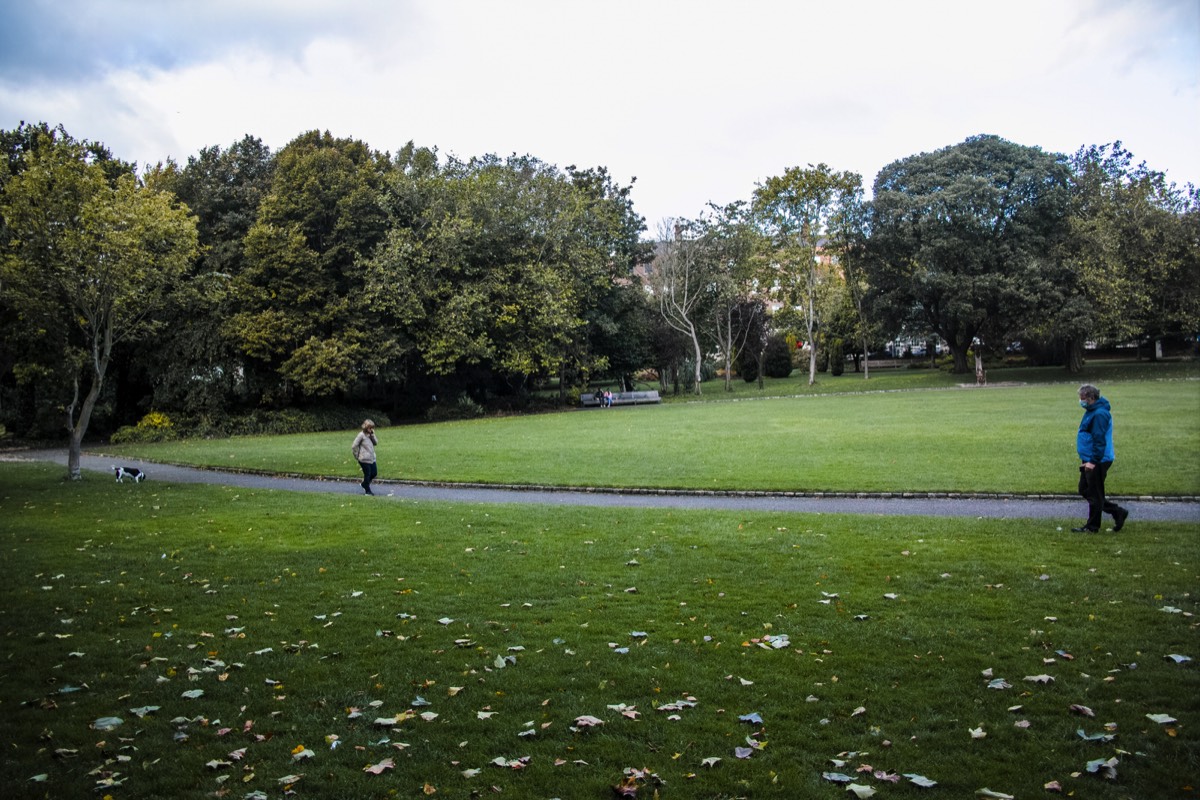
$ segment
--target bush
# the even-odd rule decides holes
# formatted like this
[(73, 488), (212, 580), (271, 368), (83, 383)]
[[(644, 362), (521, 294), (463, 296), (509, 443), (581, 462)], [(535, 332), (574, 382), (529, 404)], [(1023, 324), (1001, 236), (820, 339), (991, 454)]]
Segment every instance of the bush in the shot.
[(468, 395), (464, 393), (459, 395), (457, 401), (451, 405), (435, 404), (426, 411), (425, 416), (428, 421), (433, 422), (459, 420), (476, 418), (484, 415), (484, 408)]
[(739, 374), (745, 382), (750, 383), (757, 381), (758, 377), (758, 365), (757, 358), (753, 356), (746, 356), (739, 361), (737, 369)]
[[(377, 427), (388, 427), (391, 423), (389, 417), (379, 410), (357, 407), (322, 406), (309, 409), (290, 408), (277, 410), (259, 409), (236, 415), (204, 415), (182, 422), (178, 427), (179, 435), (198, 438), (221, 438), (246, 435), (279, 435), (353, 429), (359, 428), (363, 420), (369, 418), (376, 422)], [(115, 435), (112, 441), (118, 442)]]
[(780, 336), (771, 336), (766, 345), (763, 362), (763, 372), (766, 377), (775, 378), (784, 378), (789, 377), (793, 369), (792, 360), (792, 355), (786, 339)]
[(841, 338), (834, 338), (830, 344), (829, 351), (830, 373), (834, 376), (839, 376), (845, 373), (845, 362), (844, 343)]
[(174, 425), (169, 416), (161, 412), (151, 411), (144, 416), (135, 426), (122, 426), (110, 438), (112, 444), (133, 443), (151, 443), (169, 441), (176, 439), (178, 435)]

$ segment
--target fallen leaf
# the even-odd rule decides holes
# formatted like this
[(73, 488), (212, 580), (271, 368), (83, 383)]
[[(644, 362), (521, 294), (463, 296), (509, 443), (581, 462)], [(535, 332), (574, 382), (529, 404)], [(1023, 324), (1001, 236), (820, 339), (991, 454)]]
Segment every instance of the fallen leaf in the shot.
[(721, 761), (721, 758), (717, 757), (709, 757), (704, 759), (700, 762), (702, 766), (711, 768)]
[(847, 791), (852, 793), (859, 798), (869, 798), (876, 794), (876, 790), (869, 786), (852, 783), (846, 787)]
[(1088, 734), (1081, 728), (1076, 731), (1078, 736), (1086, 741), (1092, 741), (1109, 742), (1116, 738), (1116, 734), (1107, 733)]
[(1006, 793), (998, 792), (985, 788), (976, 791), (976, 796), (982, 798), (988, 798), (994, 800), (1014, 800), (1014, 796)]
[(1095, 718), (1095, 713), (1089, 707), (1077, 704), (1072, 704), (1069, 708), (1069, 710), (1080, 715), (1091, 718)]
[(379, 775), (385, 770), (394, 768), (394, 759), (386, 758), (376, 764), (365, 766), (362, 771), (372, 774)]
[(1147, 714), (1146, 717), (1153, 722), (1160, 724), (1167, 724), (1176, 723), (1176, 719), (1166, 714)]
[(1116, 767), (1119, 762), (1115, 756), (1108, 759), (1099, 759), (1087, 762), (1086, 769), (1089, 773), (1098, 774), (1109, 780), (1115, 780), (1117, 776)]
[(1052, 683), (1056, 680), (1053, 676), (1046, 674), (1041, 674), (1039, 675), (1025, 676), (1024, 680), (1027, 681), (1042, 684), (1048, 684)]
[(924, 788), (931, 788), (937, 785), (936, 781), (931, 780), (924, 776), (917, 774), (909, 773), (905, 773), (904, 777), (908, 778), (914, 785)]

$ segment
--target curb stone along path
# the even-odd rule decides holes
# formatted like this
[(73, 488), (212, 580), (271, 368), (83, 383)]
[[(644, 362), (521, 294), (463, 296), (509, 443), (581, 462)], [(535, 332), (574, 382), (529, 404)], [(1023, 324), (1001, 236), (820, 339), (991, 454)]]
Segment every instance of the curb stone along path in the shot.
[[(1058, 519), (1065, 523), (1086, 516), (1086, 505), (1075, 495), (1021, 495), (1001, 493), (908, 492), (903, 493), (730, 491), (662, 489), (653, 488), (561, 487), (538, 485), (502, 485), (390, 480), (376, 480), (380, 498), (471, 503), (532, 503), (548, 505), (820, 513), (841, 513), (896, 516), (982, 517), (1008, 519)], [(358, 476), (316, 476), (196, 467), (123, 459), (123, 464), (144, 470), (150, 480), (214, 484), (250, 488), (359, 495)], [(1200, 523), (1200, 497), (1111, 496), (1130, 509), (1130, 525), (1138, 520)], [(67, 462), (66, 451), (40, 450), (9, 454), (7, 460)], [(84, 454), (80, 462), (84, 470), (108, 473), (114, 461), (112, 456)]]

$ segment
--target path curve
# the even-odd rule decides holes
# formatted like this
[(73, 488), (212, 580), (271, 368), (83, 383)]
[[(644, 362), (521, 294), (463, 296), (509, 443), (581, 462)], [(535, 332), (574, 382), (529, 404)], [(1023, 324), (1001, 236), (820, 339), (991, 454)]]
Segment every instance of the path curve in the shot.
[[(918, 516), (1082, 520), (1087, 512), (1082, 500), (1062, 497), (1034, 498), (1019, 496), (889, 496), (868, 494), (820, 496), (762, 492), (736, 492), (568, 489), (441, 485), (377, 480), (377, 498), (472, 503), (529, 503), (556, 506), (663, 508), (773, 512), (832, 513), (897, 516)], [(119, 463), (144, 470), (150, 480), (223, 485), (249, 488), (320, 493), (359, 494), (358, 478), (314, 478), (216, 470), (155, 463), (136, 459), (124, 459)], [(1131, 511), (1130, 520), (1200, 523), (1200, 503), (1159, 498), (1121, 498), (1120, 502)], [(37, 450), (7, 454), (8, 460), (47, 461), (67, 465), (66, 450)], [(108, 472), (114, 463), (113, 457), (83, 454), (80, 466), (87, 471)]]

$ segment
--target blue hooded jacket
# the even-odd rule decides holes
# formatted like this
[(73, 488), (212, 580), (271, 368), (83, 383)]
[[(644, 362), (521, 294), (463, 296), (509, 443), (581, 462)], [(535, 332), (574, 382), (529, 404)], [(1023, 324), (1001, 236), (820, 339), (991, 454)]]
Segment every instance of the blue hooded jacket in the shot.
[(1113, 425), (1109, 401), (1101, 396), (1096, 402), (1088, 405), (1082, 418), (1077, 435), (1077, 451), (1081, 462), (1101, 463), (1114, 461), (1115, 455), (1113, 436)]

